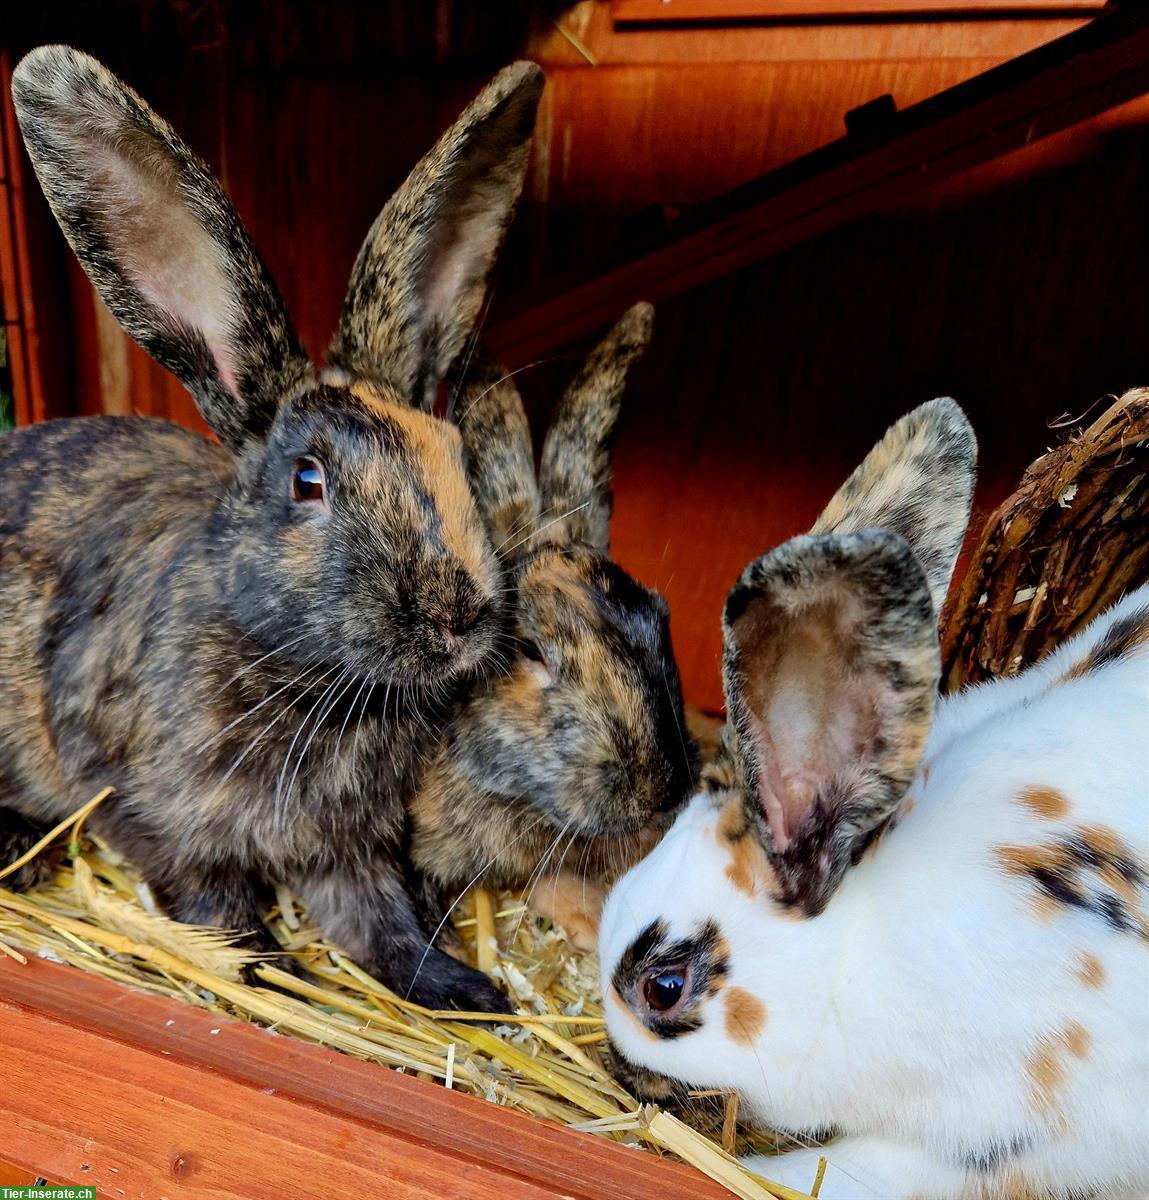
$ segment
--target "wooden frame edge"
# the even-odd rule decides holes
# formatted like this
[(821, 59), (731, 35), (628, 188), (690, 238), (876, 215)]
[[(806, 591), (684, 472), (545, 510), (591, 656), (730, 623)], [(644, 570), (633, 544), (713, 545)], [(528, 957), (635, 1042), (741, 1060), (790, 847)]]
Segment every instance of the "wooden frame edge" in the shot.
[[(77, 969), (34, 959), (24, 965), (0, 956), (0, 1131), (0, 1158), (69, 1183), (94, 1183), (101, 1187), (126, 1187), (128, 1170), (147, 1195), (161, 1178), (179, 1178), (181, 1197), (248, 1198), (309, 1195), (297, 1179), (287, 1188), (281, 1164), (310, 1146), (324, 1173), (318, 1196), (361, 1185), (364, 1161), (392, 1180), (388, 1197), (463, 1195), (476, 1198), (564, 1197), (592, 1200), (629, 1200), (648, 1193), (664, 1200), (720, 1200), (729, 1193), (690, 1168), (555, 1125), (345, 1055), (90, 975)], [(218, 1142), (219, 1130), (235, 1110), (245, 1112), (253, 1147), (234, 1137)], [(160, 1134), (153, 1122), (135, 1120), (141, 1103), (150, 1109), (168, 1104), (171, 1128)], [(442, 1191), (448, 1162), (467, 1177), (466, 1191)], [(233, 1151), (248, 1173), (221, 1193)], [(337, 1147), (341, 1140), (357, 1149), (340, 1168)], [(83, 1101), (66, 1099), (78, 1087), (88, 1092)], [(118, 1095), (132, 1111), (116, 1114)], [(440, 1191), (424, 1191), (421, 1177)]]

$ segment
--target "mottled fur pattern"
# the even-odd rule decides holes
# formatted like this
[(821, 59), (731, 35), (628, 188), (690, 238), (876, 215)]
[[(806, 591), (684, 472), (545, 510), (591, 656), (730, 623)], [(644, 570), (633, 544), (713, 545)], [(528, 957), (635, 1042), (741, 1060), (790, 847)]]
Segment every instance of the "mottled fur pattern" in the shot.
[[(1131, 1199), (1149, 1194), (1149, 1110), (1133, 1101), (1149, 1088), (1145, 995), (1149, 966), (1149, 856), (1145, 717), (1149, 704), (1149, 588), (1133, 593), (1050, 657), (1022, 674), (932, 702), (938, 648), (922, 563), (951, 563), (967, 513), (932, 509), (930, 494), (954, 470), (972, 472), (973, 455), (937, 424), (911, 414), (910, 427), (934, 428), (941, 468), (931, 471), (928, 443), (909, 450), (916, 467), (886, 457), (886, 470), (915, 491), (914, 504), (899, 504), (881, 472), (860, 471), (880, 497), (856, 490), (857, 520), (835, 499), (834, 532), (797, 538), (749, 568), (728, 605), (726, 687), (730, 716), (722, 751), (704, 773), (701, 790), (653, 852), (617, 884), (604, 909), (600, 947), (608, 1029), (625, 1079), (659, 1097), (683, 1087), (736, 1090), (750, 1118), (806, 1139), (837, 1128), (837, 1141), (748, 1164), (777, 1182), (806, 1193), (825, 1154), (824, 1200)], [(715, 931), (727, 950), (724, 988), (696, 995), (689, 975), (701, 930), (712, 943)], [(918, 530), (855, 532), (881, 513), (917, 512)], [(651, 981), (682, 971), (681, 994), (670, 1008)], [(693, 1027), (666, 1036), (682, 1012)], [(817, 903), (793, 903), (794, 884)], [(945, 595), (940, 570), (928, 590)]]
[[(523, 159), (538, 82), (534, 69), (513, 70), (476, 101), (483, 123), (464, 113), (457, 128), (453, 192), (420, 209), (417, 184), (406, 187), (404, 207), (422, 231), (407, 238), (394, 211), (387, 225), (405, 246), (388, 257), (392, 275), (347, 304), (357, 328), (398, 321), (411, 337), (402, 368), (360, 360), (368, 379), (333, 374), (316, 383), (276, 293), (222, 191), (166, 125), (100, 65), (74, 51), (52, 46), (29, 54), (13, 76), (17, 110), (40, 179), (86, 271), (126, 328), (188, 384), (222, 446), (160, 421), (102, 417), (32, 426), (0, 440), (0, 578), (14, 618), (0, 626), (0, 795), (32, 823), (57, 819), (109, 784), (115, 792), (89, 819), (92, 827), (138, 864), (162, 905), (176, 918), (237, 929), (269, 953), (275, 946), (259, 921), (264, 889), (278, 881), (293, 887), (328, 934), (385, 983), (430, 1005), (501, 1008), (507, 1002), (485, 977), (427, 946), (404, 853), (406, 801), (455, 694), (491, 667), (504, 619), (501, 575), (467, 483), (458, 430), (418, 410), (423, 395), (372, 381), (405, 377), (412, 345), (440, 347), (417, 372), (435, 374), (442, 345), (470, 334), (455, 293), (441, 287), (412, 310), (406, 288), (427, 239), (487, 204), (500, 231), (513, 203), (497, 154)], [(323, 499), (304, 503), (294, 483), (301, 458), (320, 464)], [(448, 278), (474, 287), (472, 254), (488, 263), (496, 237), (467, 250)], [(452, 176), (445, 167), (417, 176), (433, 188)]]
[(954, 401), (943, 397), (918, 407), (894, 424), (830, 501), (807, 536), (795, 538), (747, 566), (723, 609), (724, 683), (728, 700), (728, 740), (746, 798), (748, 820), (756, 825), (774, 870), (778, 899), (811, 914), (823, 908), (847, 868), (890, 821), (916, 765), (931, 723), (940, 666), (935, 611), (943, 601), (969, 518), (977, 445), (967, 419)]
[(929, 583), (934, 609), (941, 610), (968, 522), (976, 469), (976, 443), (964, 414), (951, 398), (939, 398), (919, 406), (895, 423), (835, 494), (810, 530), (811, 534), (842, 534), (880, 528), (898, 533), (910, 544)]
[(724, 612), (724, 675), (730, 732), (749, 820), (757, 824), (774, 868), (779, 900), (814, 915), (824, 907), (850, 864), (892, 816), (915, 772), (932, 720), (941, 666), (936, 621), (925, 576), (904, 539), (888, 530), (868, 529), (864, 533), (798, 537), (750, 564), (728, 597)]
[(507, 671), (479, 684), (456, 710), (412, 807), (414, 861), (441, 885), (458, 889), (481, 877), (490, 885), (517, 886), (564, 864), (593, 879), (613, 877), (647, 851), (688, 793), (698, 768), (696, 746), (685, 726), (679, 678), (671, 647), (667, 606), (661, 596), (640, 584), (607, 557), (610, 482), (609, 445), (627, 368), (650, 335), (650, 310), (644, 305), (630, 311), (599, 346), (561, 403), (547, 440), (552, 459), (585, 466), (567, 473), (568, 483), (579, 476), (586, 491), (566, 498), (597, 514), (589, 524), (554, 526), (535, 479), (523, 403), (511, 380), (486, 367), (464, 385), (459, 410), (473, 488), (513, 585), (515, 599), (507, 641)]
[(647, 304), (638, 304), (629, 309), (599, 345), (595, 347), (582, 370), (565, 393), (543, 445), (539, 475), (542, 506), (547, 519), (537, 532), (537, 540), (561, 546), (575, 542), (591, 546), (603, 554), (609, 553), (609, 526), (613, 504), (611, 454), (621, 399), (629, 371), (651, 340), (654, 310)]
[(494, 545), (508, 562), (517, 561), (518, 542), (525, 544), (539, 526), (541, 501), (535, 475), (531, 435), (521, 398), (511, 376), (500, 365), (477, 355), (462, 386), (458, 421), (465, 434), (465, 447), (468, 458), (468, 475), (475, 498)]
[[(264, 436), (281, 399), (294, 393), (309, 372), (309, 364), (284, 310), (278, 290), (220, 185), (175, 132), (135, 93), (91, 57), (49, 45), (28, 56), (13, 77), (12, 90), (24, 142), (54, 214), (101, 297), (128, 333), (190, 388), (201, 412), (225, 445), (238, 450), (248, 436)], [(196, 276), (203, 293), (190, 299), (206, 323), (197, 329), (180, 318), (176, 293), (189, 285), (188, 275)], [(170, 202), (179, 193), (186, 211)]]
[[(436, 386), (462, 350), (468, 333), (477, 321), (490, 273), (523, 183), (536, 110), (543, 86), (543, 72), (533, 63), (519, 62), (503, 70), (420, 162), (384, 208), (370, 230), (354, 266), (339, 328), (329, 354), (330, 364), (350, 375), (389, 385), (429, 412), (433, 405)], [(433, 319), (415, 323), (410, 314), (430, 312)]]

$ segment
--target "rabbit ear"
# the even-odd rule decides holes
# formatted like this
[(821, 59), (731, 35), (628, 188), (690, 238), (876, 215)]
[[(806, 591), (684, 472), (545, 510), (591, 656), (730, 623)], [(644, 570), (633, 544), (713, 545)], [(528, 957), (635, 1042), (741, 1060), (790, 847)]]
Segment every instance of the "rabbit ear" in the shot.
[(646, 348), (653, 330), (653, 307), (642, 302), (629, 309), (594, 350), (560, 402), (544, 443), (540, 469), (540, 486), (545, 518), (543, 528), (546, 540), (559, 545), (578, 541), (601, 553), (609, 553), (609, 526), (612, 509), (612, 477), (611, 450), (623, 393), (630, 368)]
[(887, 528), (901, 535), (907, 541), (926, 573), (935, 610), (940, 613), (970, 515), (976, 466), (976, 439), (967, 418), (954, 400), (942, 397), (917, 407), (893, 425), (830, 501), (810, 532), (815, 533), (847, 533), (869, 528)]
[(481, 361), (471, 364), (459, 398), (457, 420), (467, 454), (468, 480), (496, 552), (512, 559), (537, 529), (540, 504), (535, 475), (531, 436), (521, 397), (510, 375), (495, 363)]
[(886, 530), (871, 529), (858, 534), (799, 536), (749, 565), (727, 599), (724, 615), (724, 678), (733, 751), (748, 802), (761, 813), (760, 827), (783, 899), (813, 914), (822, 909), (847, 868), (893, 815), (917, 769), (931, 726), (940, 667), (936, 619), (924, 570), (902, 537)]
[(54, 213), (92, 283), (125, 330), (188, 387), (207, 423), (232, 450), (267, 431), (281, 397), (296, 386), (310, 369), (274, 285), (228, 199), (202, 163), (145, 102), (94, 59), (64, 46), (43, 46), (27, 55), (13, 73), (12, 90), (17, 116), (32, 163)]
[(405, 399), (428, 412), (433, 407), (438, 381), (447, 373), (477, 321), (489, 275), (523, 184), (536, 111), (543, 85), (542, 71), (532, 62), (518, 62), (501, 71), (414, 169), (374, 222), (354, 264), (339, 327), (328, 354), (330, 365), (358, 377), (390, 385)]

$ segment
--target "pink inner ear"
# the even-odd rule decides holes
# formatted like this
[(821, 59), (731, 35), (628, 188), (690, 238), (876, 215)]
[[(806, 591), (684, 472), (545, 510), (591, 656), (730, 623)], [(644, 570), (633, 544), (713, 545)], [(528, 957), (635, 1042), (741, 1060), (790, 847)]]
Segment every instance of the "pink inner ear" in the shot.
[(747, 716), (758, 776), (759, 802), (767, 820), (777, 849), (784, 852), (821, 792), (864, 756), (874, 704), (870, 680), (863, 676), (853, 676), (835, 659), (835, 648), (809, 627), (793, 629), (783, 650), (777, 656), (770, 671), (754, 682), (750, 694), (751, 710)]
[(797, 822), (793, 820), (788, 821), (784, 802), (785, 790), (777, 765), (777, 753), (769, 733), (757, 716), (751, 713), (748, 722), (755, 741), (755, 756), (758, 778), (759, 803), (766, 817), (775, 845), (779, 852), (784, 852), (791, 841), (791, 832)]
[(131, 154), (118, 149), (118, 142), (88, 150), (84, 143), (77, 143), (77, 154), (88, 158), (94, 189), (109, 211), (109, 239), (125, 274), (147, 299), (183, 326), (204, 336), (222, 381), (234, 397), (239, 395), (235, 366), (233, 311), (236, 303), (234, 287), (219, 247), (184, 203), (169, 162), (157, 155), (146, 139), (128, 145)]

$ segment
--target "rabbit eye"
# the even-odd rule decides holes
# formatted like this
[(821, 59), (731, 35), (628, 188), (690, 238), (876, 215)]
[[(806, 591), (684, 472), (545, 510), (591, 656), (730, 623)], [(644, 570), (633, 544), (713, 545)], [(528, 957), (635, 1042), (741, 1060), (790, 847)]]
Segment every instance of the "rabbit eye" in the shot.
[(322, 503), (325, 499), (326, 488), (323, 469), (319, 462), (309, 457), (302, 457), (295, 460), (292, 487), (292, 497), (296, 502), (311, 503)]
[(554, 684), (555, 680), (544, 655), (536, 643), (529, 639), (521, 639), (519, 649), (522, 656), (526, 661), (527, 669), (535, 679), (540, 687), (547, 688)]
[(545, 660), (541, 651), (535, 642), (528, 640), (521, 641), (521, 654), (529, 661), (545, 665)]
[(671, 968), (647, 975), (642, 985), (642, 996), (647, 1006), (656, 1013), (667, 1013), (679, 1004), (684, 994), (686, 983), (685, 970), (677, 968)]

